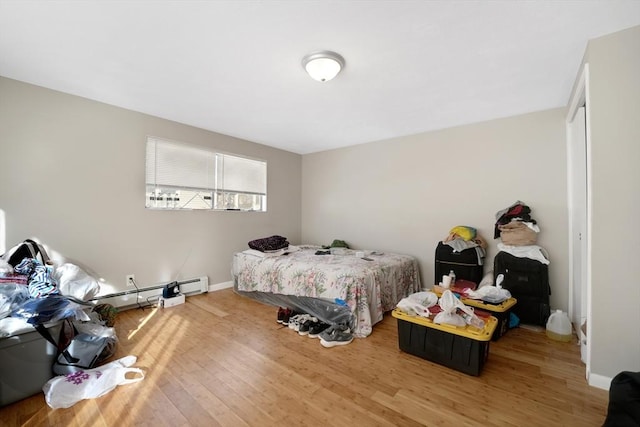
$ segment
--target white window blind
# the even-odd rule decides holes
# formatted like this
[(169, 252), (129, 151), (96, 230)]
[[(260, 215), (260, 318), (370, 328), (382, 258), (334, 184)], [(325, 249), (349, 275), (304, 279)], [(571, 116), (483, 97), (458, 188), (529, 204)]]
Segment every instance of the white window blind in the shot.
[(262, 161), (258, 161), (250, 159), (218, 153), (216, 156), (217, 181), (216, 182), (216, 188), (223, 191), (239, 192), (255, 194), (266, 194), (266, 163)]
[(200, 189), (214, 189), (215, 179), (215, 153), (183, 144), (149, 138), (147, 142), (146, 167), (146, 181), (148, 185), (167, 186)]
[(146, 143), (146, 207), (154, 209), (209, 209), (266, 211), (266, 179), (267, 167), (266, 162), (208, 150), (181, 143), (149, 137)]

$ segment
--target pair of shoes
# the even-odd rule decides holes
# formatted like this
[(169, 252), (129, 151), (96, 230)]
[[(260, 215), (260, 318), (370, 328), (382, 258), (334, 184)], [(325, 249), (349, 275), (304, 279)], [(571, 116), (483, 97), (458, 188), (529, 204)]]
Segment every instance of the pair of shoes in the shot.
[(311, 316), (310, 315), (308, 319), (303, 321), (299, 326), (298, 331), (299, 335), (308, 335), (312, 326), (320, 322), (319, 321), (316, 317)]
[(334, 325), (319, 334), (321, 345), (328, 348), (336, 346), (347, 345), (353, 341), (353, 336), (349, 328), (343, 325)]
[(300, 327), (303, 323), (312, 318), (312, 316), (308, 314), (302, 313), (304, 314), (297, 314), (290, 318), (289, 323), (289, 328), (294, 330), (297, 332), (299, 332)]
[(314, 323), (309, 326), (308, 335), (309, 338), (315, 338), (319, 337), (320, 333), (321, 333), (330, 327), (330, 325), (326, 323), (319, 321), (315, 323)]

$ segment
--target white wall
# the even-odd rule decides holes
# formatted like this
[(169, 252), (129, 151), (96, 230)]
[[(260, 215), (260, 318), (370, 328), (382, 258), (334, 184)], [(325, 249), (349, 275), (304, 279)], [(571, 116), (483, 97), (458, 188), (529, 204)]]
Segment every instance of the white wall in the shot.
[(640, 216), (640, 89), (638, 78), (640, 74), (640, 26), (590, 41), (585, 59), (589, 64), (590, 122), (592, 159), (592, 288), (591, 347), (591, 373), (610, 378), (623, 370), (640, 371), (640, 289), (638, 269), (638, 256), (640, 252), (640, 241), (637, 230)]
[(567, 210), (565, 120), (565, 109), (556, 109), (508, 118), (303, 156), (302, 215), (302, 241), (311, 243), (328, 244), (334, 239), (342, 239), (354, 247), (406, 253), (418, 257), (424, 286), (433, 284), (435, 247), (455, 225), (474, 226), (490, 244), (486, 273), (491, 270), (498, 240), (492, 239), (496, 212), (519, 200), (529, 205), (541, 228), (538, 243), (547, 249), (550, 256), (551, 306), (566, 311), (568, 306)]
[[(140, 285), (154, 284), (178, 278), (208, 276), (211, 284), (229, 281), (233, 252), (245, 249), (249, 240), (273, 234), (280, 234), (289, 238), (292, 243), (300, 243), (301, 211), (301, 159), (299, 155), (58, 92), (0, 77), (0, 217), (4, 212), (7, 248), (29, 237), (36, 237), (52, 250), (91, 269), (116, 290), (125, 288), (125, 274), (134, 273)], [(145, 146), (147, 134), (268, 160), (268, 213), (194, 211), (153, 211), (144, 208), (145, 180), (144, 176)]]

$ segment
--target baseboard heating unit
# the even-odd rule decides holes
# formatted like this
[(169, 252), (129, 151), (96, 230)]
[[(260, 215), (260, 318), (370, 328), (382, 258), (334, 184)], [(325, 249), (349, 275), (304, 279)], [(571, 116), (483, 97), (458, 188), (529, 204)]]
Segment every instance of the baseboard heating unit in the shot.
[[(138, 307), (140, 305), (144, 306), (149, 304), (158, 302), (162, 298), (164, 288), (168, 285), (174, 284), (172, 282), (168, 282), (148, 287), (142, 287), (135, 289), (114, 293), (98, 296), (90, 300), (95, 302), (109, 304), (122, 309)], [(197, 278), (180, 280), (177, 283), (181, 295), (188, 296), (208, 292), (209, 288), (208, 277), (205, 276)]]

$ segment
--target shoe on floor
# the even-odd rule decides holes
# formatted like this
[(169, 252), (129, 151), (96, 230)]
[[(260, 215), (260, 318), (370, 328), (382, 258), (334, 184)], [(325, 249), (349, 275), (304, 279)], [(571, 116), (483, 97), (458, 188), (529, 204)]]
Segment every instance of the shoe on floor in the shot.
[(353, 341), (353, 336), (349, 328), (343, 325), (334, 325), (322, 332), (319, 336), (321, 345), (328, 348), (336, 346), (347, 345)]
[(294, 331), (299, 332), (299, 329), (302, 324), (308, 320), (311, 319), (312, 316), (308, 314), (300, 314), (298, 315), (293, 317), (289, 324), (289, 328), (293, 329)]
[(277, 317), (277, 322), (282, 324), (284, 319), (285, 313), (287, 309), (280, 307), (278, 308)]
[(292, 310), (288, 308), (285, 308), (284, 311), (282, 322), (283, 325), (288, 326), (290, 321), (291, 317), (298, 313), (296, 313)]
[(320, 334), (321, 333), (330, 327), (330, 325), (326, 323), (322, 322), (318, 322), (311, 325), (310, 325), (308, 333), (308, 337), (311, 338), (318, 338)]
[(310, 316), (307, 320), (303, 321), (299, 326), (298, 331), (299, 335), (308, 335), (310, 331), (312, 325), (318, 323), (318, 319), (314, 317)]

